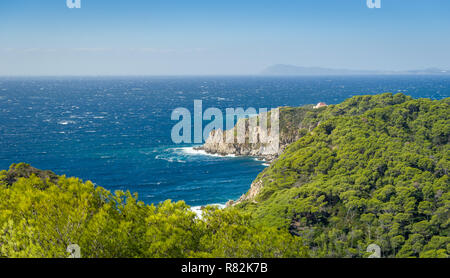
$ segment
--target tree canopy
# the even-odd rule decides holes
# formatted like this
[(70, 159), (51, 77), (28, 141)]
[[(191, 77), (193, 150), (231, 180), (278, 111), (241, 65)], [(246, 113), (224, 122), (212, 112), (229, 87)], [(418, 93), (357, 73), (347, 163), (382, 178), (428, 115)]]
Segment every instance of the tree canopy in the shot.
[(190, 257), (307, 257), (308, 253), (300, 238), (271, 227), (264, 227), (251, 221), (250, 216), (235, 209), (220, 210), (216, 207), (206, 207), (200, 219), (184, 202), (173, 202), (169, 200), (157, 205), (148, 205), (138, 201), (138, 196), (128, 192), (116, 191), (114, 194), (101, 187), (97, 187), (91, 182), (84, 182), (76, 178), (59, 177), (48, 171), (38, 170), (24, 163), (12, 165), (9, 170), (0, 172), (0, 257), (68, 257), (67, 246), (71, 244), (79, 244), (82, 257), (94, 258), (109, 257), (144, 258), (157, 257), (171, 258)]
[(340, 104), (325, 109), (315, 117), (322, 120), (316, 128), (288, 147), (278, 160), (258, 176), (257, 180), (262, 186), (256, 197), (236, 205), (243, 211), (250, 212), (257, 223), (287, 231), (301, 237), (310, 249), (312, 256), (325, 257), (365, 257), (368, 244), (375, 243), (381, 247), (384, 257), (447, 257), (450, 251), (449, 223), (450, 210), (449, 179), (448, 174), (450, 151), (448, 142), (450, 134), (449, 109), (450, 99), (437, 100), (421, 99), (413, 100), (401, 94), (382, 94), (384, 95), (354, 97)]
[(367, 245), (378, 244), (384, 257), (448, 257), (450, 250), (450, 199), (448, 170), (450, 161), (449, 139), (450, 135), (450, 100), (413, 99), (402, 94), (381, 94), (383, 95), (353, 97), (340, 104), (318, 109), (307, 108), (284, 108), (281, 120), (282, 133), (299, 139), (287, 147), (281, 156), (260, 174), (255, 181), (258, 186), (249, 197), (234, 206), (223, 209), (210, 206), (205, 208), (200, 218), (183, 202), (173, 202), (169, 200), (159, 204), (143, 204), (134, 193), (118, 191), (113, 193), (88, 181), (56, 175), (49, 171), (38, 170), (25, 163), (13, 164), (9, 170), (0, 171), (0, 257), (68, 257), (67, 245), (79, 244), (83, 257), (162, 257), (166, 258), (183, 257), (368, 257)]

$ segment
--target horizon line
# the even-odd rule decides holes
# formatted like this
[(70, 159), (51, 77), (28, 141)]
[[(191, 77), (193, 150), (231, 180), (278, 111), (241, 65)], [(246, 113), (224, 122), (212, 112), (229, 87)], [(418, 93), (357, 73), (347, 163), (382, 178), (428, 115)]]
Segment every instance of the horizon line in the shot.
[(368, 76), (366, 77), (375, 76), (450, 76), (450, 73), (412, 73), (401, 72), (397, 73), (362, 73), (340, 74), (297, 74), (299, 75), (291, 74), (94, 74), (88, 74), (84, 75), (78, 74), (68, 74), (63, 75), (51, 74), (37, 75), (33, 74), (27, 75), (1, 75), (0, 73), (0, 78), (23, 78), (30, 77), (34, 78), (57, 77), (347, 77)]

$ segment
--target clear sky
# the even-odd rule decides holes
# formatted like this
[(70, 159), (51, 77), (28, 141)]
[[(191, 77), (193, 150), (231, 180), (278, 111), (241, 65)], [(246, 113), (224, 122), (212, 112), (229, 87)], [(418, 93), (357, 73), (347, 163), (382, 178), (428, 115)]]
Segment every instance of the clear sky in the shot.
[(256, 74), (264, 68), (274, 64), (286, 64), (354, 69), (393, 70), (420, 69), (430, 67), (450, 68), (450, 0), (381, 0), (382, 9), (368, 9), (365, 0), (144, 0), (81, 0), (82, 9), (68, 9), (65, 0), (0, 0), (0, 75), (149, 75)]

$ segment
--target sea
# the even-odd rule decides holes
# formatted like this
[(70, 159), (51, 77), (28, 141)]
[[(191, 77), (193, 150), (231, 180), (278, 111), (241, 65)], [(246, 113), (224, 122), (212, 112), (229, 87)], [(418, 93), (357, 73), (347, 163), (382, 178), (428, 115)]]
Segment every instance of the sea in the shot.
[(139, 199), (149, 204), (161, 202), (168, 199), (175, 201), (183, 200), (189, 205), (195, 207), (211, 204), (223, 204), (229, 200), (238, 198), (248, 190), (253, 180), (268, 164), (251, 157), (242, 157), (210, 155), (194, 149), (197, 144), (175, 144), (171, 138), (172, 127), (178, 122), (171, 119), (172, 111), (177, 108), (187, 108), (193, 114), (194, 100), (202, 100), (203, 110), (214, 107), (224, 112), (226, 108), (273, 108), (281, 106), (299, 106), (321, 102), (336, 104), (356, 95), (377, 94), (386, 92), (401, 93), (417, 98), (443, 99), (450, 96), (450, 76), (379, 76), (301, 77), (223, 76), (191, 77), (0, 77), (0, 169), (8, 169), (12, 163), (25, 162), (39, 169), (48, 169), (60, 175), (72, 176), (87, 180), (112, 191), (127, 190), (138, 194)]

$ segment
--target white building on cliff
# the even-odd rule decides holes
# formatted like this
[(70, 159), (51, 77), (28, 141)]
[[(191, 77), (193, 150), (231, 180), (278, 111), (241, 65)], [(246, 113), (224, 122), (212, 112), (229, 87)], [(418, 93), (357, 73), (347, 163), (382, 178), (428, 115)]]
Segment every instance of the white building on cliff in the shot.
[(314, 109), (317, 109), (322, 107), (326, 107), (327, 105), (327, 104), (323, 102), (319, 102), (318, 104), (314, 106)]

